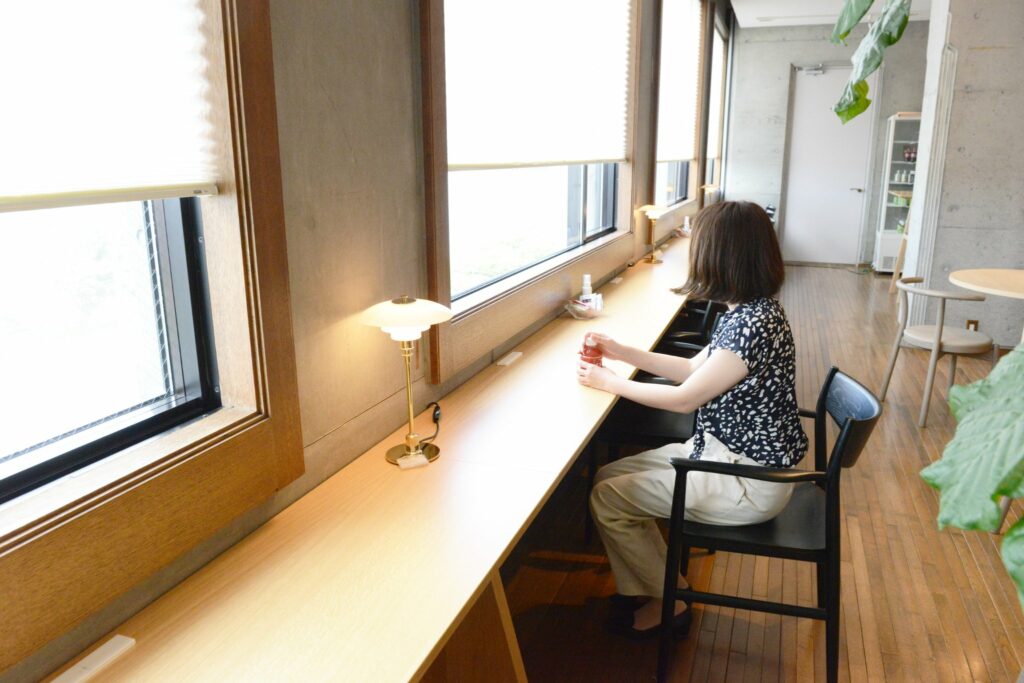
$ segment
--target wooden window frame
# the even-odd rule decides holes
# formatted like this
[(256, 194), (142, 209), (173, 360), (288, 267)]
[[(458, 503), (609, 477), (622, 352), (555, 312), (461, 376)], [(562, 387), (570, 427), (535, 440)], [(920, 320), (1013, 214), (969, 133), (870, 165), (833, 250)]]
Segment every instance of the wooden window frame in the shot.
[[(650, 193), (653, 181), (634, 171), (634, 158), (619, 166), (617, 197), (617, 231), (524, 271), (474, 298), (465, 310), (458, 310), (450, 322), (432, 327), (429, 334), (430, 365), (428, 379), (433, 384), (444, 382), (520, 333), (557, 314), (565, 300), (578, 294), (583, 273), (591, 273), (596, 284), (616, 273), (637, 256), (639, 225), (633, 208), (649, 202), (636, 200)], [(452, 306), (448, 225), (447, 148), (445, 98), (443, 0), (423, 0), (420, 4), (420, 36), (422, 75), (422, 104), (428, 297), (433, 300)], [(627, 118), (627, 149), (636, 149), (638, 139), (647, 134), (638, 130), (636, 106), (630, 106)], [(635, 101), (638, 64), (637, 51), (638, 39), (630, 46), (633, 52), (630, 103)], [(635, 36), (638, 29), (637, 13), (634, 8), (631, 29)]]
[(223, 408), (10, 502), (0, 508), (0, 585), (4, 585), (4, 617), (0, 622), (0, 672), (5, 671), (53, 639), (65, 633), (302, 474), (304, 469), (291, 315), (268, 0), (203, 0), (208, 19), (204, 27), (219, 150), (219, 195), (200, 200), (205, 232), (211, 306)]

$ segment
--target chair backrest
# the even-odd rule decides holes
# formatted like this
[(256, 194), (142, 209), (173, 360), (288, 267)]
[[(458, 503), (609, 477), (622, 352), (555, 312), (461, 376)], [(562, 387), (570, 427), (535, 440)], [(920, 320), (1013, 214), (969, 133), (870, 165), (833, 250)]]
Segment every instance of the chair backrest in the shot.
[(924, 282), (922, 277), (903, 277), (898, 280), (896, 284), (899, 294), (899, 307), (898, 320), (901, 330), (905, 326), (909, 309), (909, 301), (908, 296), (911, 294), (934, 298), (939, 300), (940, 319), (944, 317), (945, 300), (978, 301), (984, 301), (985, 297), (979, 294), (957, 291), (938, 290), (913, 286)]
[(833, 419), (840, 430), (827, 465), (829, 472), (836, 471), (839, 466), (850, 467), (856, 463), (881, 414), (881, 404), (872, 392), (851, 377), (833, 367), (826, 378), (818, 399), (815, 422), (815, 446), (816, 466), (819, 470), (826, 466), (822, 461), (825, 451), (825, 415)]
[(984, 301), (985, 297), (982, 295), (964, 291), (938, 290), (912, 286), (923, 282), (923, 278), (919, 277), (902, 277), (897, 282), (897, 288), (902, 292), (904, 297), (908, 293), (929, 297), (969, 301)]
[(717, 327), (721, 317), (728, 309), (727, 305), (721, 303), (709, 302), (704, 312), (700, 327), (700, 331), (703, 337), (709, 339)]

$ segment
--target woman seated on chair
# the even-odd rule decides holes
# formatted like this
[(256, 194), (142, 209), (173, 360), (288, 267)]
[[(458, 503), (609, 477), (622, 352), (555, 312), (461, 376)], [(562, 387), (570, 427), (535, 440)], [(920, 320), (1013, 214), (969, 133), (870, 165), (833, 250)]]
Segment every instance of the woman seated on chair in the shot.
[[(590, 505), (621, 595), (653, 597), (636, 610), (620, 609), (609, 622), (611, 629), (633, 636), (653, 635), (659, 622), (667, 547), (654, 519), (670, 517), (675, 475), (670, 458), (679, 457), (787, 468), (801, 461), (807, 449), (807, 439), (799, 420), (795, 388), (795, 349), (790, 327), (781, 305), (775, 298), (784, 280), (784, 266), (772, 223), (761, 207), (749, 202), (720, 202), (702, 210), (694, 222), (691, 243), (689, 277), (682, 291), (691, 297), (726, 303), (728, 307), (706, 348), (690, 359), (627, 347), (600, 333), (588, 334), (608, 359), (618, 360), (681, 383), (677, 386), (633, 382), (601, 367), (580, 361), (578, 372), (579, 383), (656, 408), (696, 414), (694, 436), (685, 443), (677, 443), (612, 462), (598, 471)], [(768, 521), (784, 510), (791, 493), (791, 486), (695, 471), (688, 476), (685, 518), (708, 524), (745, 525)], [(685, 603), (676, 603), (676, 625), (687, 626), (689, 617)], [(620, 600), (625, 605), (641, 604), (643, 600)]]

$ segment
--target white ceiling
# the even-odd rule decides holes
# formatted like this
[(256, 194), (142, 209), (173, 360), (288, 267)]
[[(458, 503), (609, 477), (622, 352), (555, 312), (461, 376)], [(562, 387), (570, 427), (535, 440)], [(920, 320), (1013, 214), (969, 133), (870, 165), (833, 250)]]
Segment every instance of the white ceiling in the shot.
[[(811, 25), (834, 24), (843, 5), (843, 0), (732, 0), (732, 5), (740, 27), (747, 28), (796, 25)], [(911, 21), (928, 19), (931, 0), (911, 0)], [(875, 0), (875, 4), (867, 16), (872, 19), (884, 4), (885, 0)]]

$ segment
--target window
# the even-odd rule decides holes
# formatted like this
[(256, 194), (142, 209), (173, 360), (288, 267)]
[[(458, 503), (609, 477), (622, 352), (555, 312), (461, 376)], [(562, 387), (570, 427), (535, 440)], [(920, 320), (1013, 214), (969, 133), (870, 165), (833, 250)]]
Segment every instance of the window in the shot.
[(0, 376), (5, 377), (0, 406), (6, 427), (0, 433), (0, 503), (218, 406), (208, 320), (197, 199), (191, 199), (131, 202), (0, 213), (0, 340)]
[(444, 13), (448, 226), (450, 293), (452, 301), (574, 248), (616, 229), (617, 163), (625, 160), (626, 99), (629, 88), (630, 0), (612, 0), (595, 5), (587, 0), (526, 0), (516, 3), (481, 3), (474, 0), (444, 0)]
[(711, 57), (711, 80), (709, 94), (709, 116), (706, 152), (707, 163), (704, 182), (710, 185), (717, 185), (721, 177), (721, 163), (723, 132), (726, 76), (727, 43), (717, 26), (713, 32), (713, 41)]
[[(289, 297), (277, 130), (268, 2), (228, 3), (181, 0), (72, 3), (3, 3), (0, 12), (0, 61), (21, 67), (5, 74), (8, 100), (33, 106), (0, 108), (0, 212), (41, 210), (40, 205), (132, 204), (217, 191), (197, 202), (202, 210), (202, 243), (209, 269), (210, 312), (217, 342), (217, 369), (223, 407), (32, 493), (4, 503), (0, 515), (0, 585), (19, 587), (4, 594), (6, 638), (0, 652), (0, 670), (5, 671), (118, 599), (139, 607), (130, 590), (301, 475), (303, 456)], [(210, 176), (185, 160), (212, 153)], [(101, 54), (113, 56), (101, 70), (79, 65)], [(95, 181), (102, 161), (104, 183), (64, 183), (72, 177)], [(36, 380), (59, 390), (62, 379), (48, 374)], [(193, 73), (188, 54), (204, 56), (202, 68)], [(88, 590), (62, 591), (56, 600), (54, 586), (88, 586)], [(199, 139), (173, 128), (180, 124), (204, 133)], [(140, 72), (143, 77), (121, 81), (125, 69)], [(89, 143), (101, 149), (102, 158), (82, 150)], [(180, 42), (189, 49), (170, 50), (168, 42)], [(214, 76), (197, 87), (196, 75)], [(139, 175), (143, 167), (160, 173)]]
[(673, 161), (671, 162), (659, 162), (656, 166), (655, 192), (656, 190), (655, 204), (668, 206), (688, 199), (690, 161)]
[(16, 3), (4, 7), (0, 24), (0, 63), (29, 65), (6, 72), (9, 101), (22, 104), (0, 109), (0, 245), (0, 373), (4, 386), (0, 407), (5, 426), (0, 432), (0, 503), (218, 406), (212, 344), (207, 318), (199, 196), (217, 194), (202, 11), (195, 0), (136, 3), (104, 0), (94, 3)]
[(615, 229), (616, 164), (581, 165), (451, 172), (448, 179), (451, 287), (453, 300), (474, 292), (495, 282), (595, 239)]
[(702, 9), (700, 0), (664, 0), (662, 6), (661, 39), (660, 44), (657, 155), (654, 204), (668, 206), (688, 198), (690, 162), (695, 158), (696, 123), (698, 114), (699, 72)]

